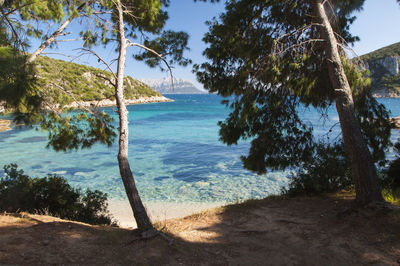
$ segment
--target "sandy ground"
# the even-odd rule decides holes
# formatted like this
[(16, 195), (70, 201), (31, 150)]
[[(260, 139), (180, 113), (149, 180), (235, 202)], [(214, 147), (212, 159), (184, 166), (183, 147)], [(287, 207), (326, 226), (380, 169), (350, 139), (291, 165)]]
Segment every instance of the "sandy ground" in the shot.
[[(191, 202), (181, 203), (159, 202), (148, 202), (144, 204), (150, 218), (154, 222), (160, 222), (164, 221), (168, 219), (185, 217), (192, 214), (201, 212), (205, 210), (225, 205), (223, 202), (203, 203)], [(128, 201), (116, 200), (110, 200), (109, 203), (109, 208), (110, 212), (114, 218), (118, 223), (120, 227), (127, 228), (137, 228), (136, 223), (134, 219), (132, 211)]]
[(340, 195), (321, 197), (274, 198), (218, 208), (182, 218), (168, 220), (156, 224), (162, 231), (174, 238), (174, 244), (170, 246), (165, 239), (159, 236), (149, 240), (141, 240), (134, 231), (118, 228), (95, 226), (61, 220), (52, 217), (31, 215), (21, 216), (0, 215), (0, 264), (37, 265), (62, 264), (83, 265), (400, 265), (400, 212), (398, 208), (384, 209), (354, 208), (351, 194)]

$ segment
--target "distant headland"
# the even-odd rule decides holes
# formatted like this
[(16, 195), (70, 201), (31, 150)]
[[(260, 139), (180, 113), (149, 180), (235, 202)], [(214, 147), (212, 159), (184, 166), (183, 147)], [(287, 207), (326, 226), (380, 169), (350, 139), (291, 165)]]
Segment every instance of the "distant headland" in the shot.
[(370, 75), (372, 83), (373, 93), (373, 97), (400, 98), (400, 42), (394, 44), (384, 47), (359, 57), (361, 63), (364, 67), (370, 71)]

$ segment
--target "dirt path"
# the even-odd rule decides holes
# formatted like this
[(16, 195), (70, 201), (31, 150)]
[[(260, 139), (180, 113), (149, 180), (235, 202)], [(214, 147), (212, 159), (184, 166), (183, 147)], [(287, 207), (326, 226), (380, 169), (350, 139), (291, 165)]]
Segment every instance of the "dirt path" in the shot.
[(370, 264), (375, 265), (400, 265), (400, 213), (398, 209), (390, 211), (376, 211), (368, 209), (354, 210), (347, 194), (334, 197), (303, 197), (287, 199), (276, 198), (219, 208), (184, 218), (165, 221), (158, 225), (167, 233), (175, 236), (175, 244), (170, 247), (162, 237), (140, 242), (132, 231), (116, 228), (91, 226), (79, 223), (64, 221), (52, 217), (40, 216), (31, 216), (24, 218), (9, 216), (0, 216), (0, 263), (11, 264), (62, 264), (169, 265), (356, 265)]

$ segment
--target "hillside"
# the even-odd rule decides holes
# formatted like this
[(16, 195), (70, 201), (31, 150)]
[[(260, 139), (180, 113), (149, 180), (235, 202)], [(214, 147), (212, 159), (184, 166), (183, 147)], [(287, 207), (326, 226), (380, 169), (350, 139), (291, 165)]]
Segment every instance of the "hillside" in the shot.
[(10, 215), (0, 215), (0, 264), (11, 265), (171, 265), (398, 265), (400, 261), (400, 239), (398, 235), (400, 228), (400, 214), (398, 209), (378, 211), (366, 208), (353, 209), (353, 195), (341, 194), (324, 197), (306, 197), (288, 198), (272, 197), (219, 208), (182, 218), (160, 222), (157, 226), (176, 241), (171, 245), (161, 236), (148, 240), (142, 240), (129, 229), (91, 225), (63, 220), (47, 216), (22, 214)]
[[(58, 102), (64, 104), (70, 104), (75, 101), (97, 101), (105, 99), (114, 99), (114, 89), (108, 80), (113, 80), (112, 75), (110, 72), (88, 66), (42, 56), (35, 61), (37, 68), (37, 75), (40, 87), (43, 92), (50, 97), (52, 102)], [(125, 79), (125, 95), (127, 99), (137, 99), (141, 97), (161, 96), (161, 94), (155, 91), (145, 84), (128, 76)], [(59, 86), (63, 88), (61, 90)]]
[(400, 42), (399, 42), (388, 46), (381, 48), (369, 53), (362, 55), (361, 58), (362, 59), (365, 61), (371, 61), (380, 59), (391, 56), (399, 56), (400, 54)]
[(163, 94), (204, 94), (208, 92), (199, 89), (191, 82), (188, 80), (184, 79), (180, 79), (174, 78), (173, 81), (173, 86), (170, 78), (165, 78), (163, 79), (141, 79), (142, 82), (148, 85), (154, 89), (155, 90)]
[(371, 73), (372, 85), (374, 92), (375, 96), (380, 97), (400, 97), (400, 42), (393, 44), (374, 51), (364, 55), (360, 57), (365, 66)]

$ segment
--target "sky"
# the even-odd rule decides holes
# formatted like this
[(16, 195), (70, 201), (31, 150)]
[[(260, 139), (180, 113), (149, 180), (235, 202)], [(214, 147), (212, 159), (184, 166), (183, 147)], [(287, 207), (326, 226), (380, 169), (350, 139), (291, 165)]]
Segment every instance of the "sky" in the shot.
[[(394, 0), (366, 0), (362, 11), (355, 14), (358, 17), (351, 27), (351, 32), (355, 35), (359, 36), (361, 40), (354, 45), (352, 54), (357, 55), (361, 55), (391, 44), (400, 41), (400, 5)], [(208, 31), (208, 27), (205, 22), (219, 16), (224, 10), (224, 1), (212, 4), (211, 3), (195, 2), (192, 0), (171, 0), (171, 4), (167, 10), (170, 18), (167, 23), (166, 28), (178, 31), (184, 31), (190, 34), (189, 45), (190, 51), (186, 52), (185, 56), (190, 58), (195, 63), (203, 63), (206, 59), (201, 55), (206, 46), (202, 41), (204, 34)], [(155, 69), (150, 68), (141, 62), (137, 62), (128, 56), (126, 64), (126, 74), (138, 79), (155, 79), (168, 77), (168, 73)], [(186, 67), (174, 66), (173, 71), (174, 77), (188, 79), (201, 89), (202, 85), (197, 81), (194, 73), (192, 73), (192, 64)], [(79, 42), (66, 42), (64, 43), (59, 43), (58, 48), (52, 49), (47, 49), (46, 53), (54, 52), (59, 53), (75, 54), (78, 53), (75, 49), (80, 47)], [(116, 44), (104, 48), (100, 46), (93, 49), (109, 62), (118, 56), (115, 52)], [(104, 68), (94, 57), (88, 55), (73, 60), (76, 62), (91, 65), (95, 67)], [(66, 60), (72, 59), (53, 54), (47, 54), (50, 56)], [(76, 23), (70, 27), (72, 32), (82, 26)], [(40, 44), (38, 41), (33, 41), (31, 51)]]
[(360, 41), (356, 43), (353, 49), (357, 55), (362, 55), (383, 47), (400, 41), (400, 5), (394, 0), (366, 0), (363, 10), (359, 13), (356, 13), (357, 18), (351, 27), (351, 33), (360, 37)]

